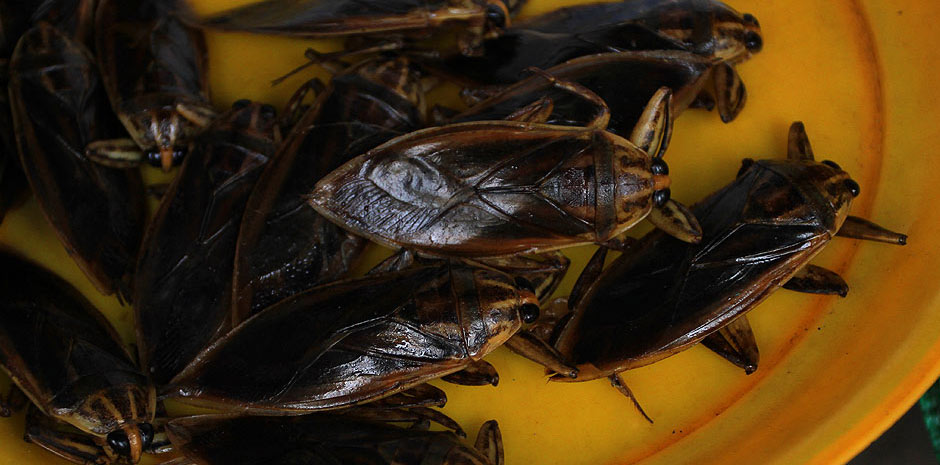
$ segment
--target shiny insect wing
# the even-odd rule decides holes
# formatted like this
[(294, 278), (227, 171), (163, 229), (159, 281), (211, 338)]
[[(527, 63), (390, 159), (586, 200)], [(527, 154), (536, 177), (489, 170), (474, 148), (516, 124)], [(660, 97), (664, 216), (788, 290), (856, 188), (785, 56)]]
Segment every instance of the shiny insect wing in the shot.
[[(733, 94), (722, 88), (716, 89), (714, 78), (716, 67), (726, 66), (688, 52), (678, 51), (655, 51), (651, 52), (624, 52), (600, 54), (577, 58), (546, 70), (548, 74), (558, 79), (575, 82), (593, 91), (609, 104), (611, 115), (608, 130), (624, 137), (629, 137), (649, 100), (662, 86), (668, 87), (673, 93), (670, 114), (673, 119), (692, 104), (708, 106), (707, 102), (718, 100), (723, 119), (732, 120), (740, 111), (746, 98), (742, 84), (733, 89)], [(534, 75), (512, 85), (450, 120), (451, 123), (504, 119), (519, 109), (542, 98), (551, 99), (553, 110), (547, 122), (553, 124), (584, 125), (594, 116), (594, 109), (584, 100), (557, 88), (541, 75)]]
[(419, 128), (423, 121), (423, 98), (418, 77), (405, 58), (381, 58), (362, 63), (336, 76), (295, 126), (257, 184), (248, 202), (239, 237), (234, 284), (234, 319), (236, 323), (272, 304), (317, 285), (338, 279), (348, 272), (365, 247), (366, 241), (343, 230), (304, 204), (304, 197), (323, 176), (350, 159), (392, 138)]
[(652, 158), (628, 141), (605, 131), (543, 124), (497, 121), (456, 124), (419, 131), (393, 140), (347, 163), (319, 182), (309, 198), (310, 205), (338, 224), (382, 244), (439, 254), (482, 257), (544, 251), (607, 240), (644, 218), (653, 207), (654, 178), (651, 171)]
[(134, 164), (142, 158), (166, 171), (185, 154), (192, 140), (215, 116), (208, 100), (208, 91), (206, 47), (201, 32), (188, 28), (169, 8), (169, 3), (158, 0), (100, 0), (95, 23), (97, 58), (112, 106), (138, 148), (132, 150), (121, 140), (101, 140), (89, 147), (89, 152), (103, 162)]
[[(84, 433), (75, 437), (92, 436), (90, 456), (77, 456), (72, 460), (119, 460), (109, 445), (121, 436), (126, 444), (128, 437), (136, 438), (138, 459), (142, 448), (149, 446), (146, 432), (155, 415), (155, 393), (146, 376), (140, 371), (108, 322), (80, 293), (60, 278), (17, 256), (5, 251), (0, 253), (0, 290), (4, 297), (0, 306), (0, 366), (26, 394), (43, 414), (71, 425)], [(30, 433), (33, 441), (62, 454), (61, 445)]]
[(313, 38), (356, 36), (373, 36), (380, 39), (426, 37), (436, 30), (449, 25), (461, 29), (458, 38), (461, 53), (474, 54), (485, 35), (498, 33), (509, 23), (509, 11), (502, 0), (303, 0), (287, 2), (275, 0), (267, 0), (219, 13), (202, 20), (202, 24), (209, 27), (269, 34), (280, 34)]
[(538, 301), (532, 292), (517, 287), (510, 276), (491, 270), (471, 267), (458, 263), (440, 262), (433, 266), (423, 266), (328, 284), (288, 298), (247, 320), (199, 356), (199, 361), (178, 377), (172, 392), (193, 403), (232, 406), (253, 413), (303, 412), (343, 407), (384, 397), (462, 369), (496, 348), (521, 329), (523, 316)]
[(763, 44), (759, 22), (753, 15), (740, 13), (725, 3), (714, 0), (627, 0), (610, 3), (594, 3), (563, 8), (522, 21), (517, 27), (549, 33), (566, 33), (579, 34), (584, 40), (623, 45), (634, 39), (641, 43), (655, 36), (662, 40), (675, 43), (680, 48), (700, 55), (734, 63), (742, 61), (761, 50)]
[(213, 340), (231, 329), (231, 286), (235, 249), (240, 221), (249, 195), (264, 166), (276, 149), (277, 118), (271, 106), (243, 102), (221, 117), (196, 141), (195, 148), (164, 196), (145, 236), (137, 269), (135, 305), (138, 345), (142, 364), (159, 387), (165, 385)]
[(482, 56), (452, 56), (436, 65), (455, 78), (477, 84), (510, 84), (525, 77), (526, 70), (531, 67), (546, 69), (571, 59), (599, 53), (650, 50), (676, 50), (690, 52), (716, 62), (734, 64), (745, 60), (761, 49), (760, 28), (753, 16), (739, 14), (722, 3), (709, 0), (642, 0), (577, 6), (529, 19), (484, 42)]
[(502, 445), (496, 422), (489, 422), (481, 429), (477, 442), (483, 447), (471, 448), (463, 445), (458, 436), (450, 432), (430, 431), (414, 423), (400, 425), (359, 417), (355, 414), (320, 413), (295, 417), (236, 417), (220, 415), (206, 415), (174, 419), (167, 427), (175, 447), (187, 457), (200, 463), (221, 464), (239, 463), (244, 465), (321, 463), (328, 464), (360, 463), (367, 464), (490, 465), (502, 464), (502, 450), (488, 447), (490, 441)]
[(107, 294), (117, 292), (128, 298), (132, 276), (145, 219), (142, 181), (138, 172), (99, 166), (84, 156), (84, 145), (93, 139), (122, 134), (122, 129), (109, 109), (92, 56), (83, 46), (48, 24), (42, 23), (22, 37), (11, 63), (10, 94), (22, 165), (42, 210), (71, 256), (100, 292)]
[(733, 183), (691, 208), (703, 227), (703, 241), (696, 245), (686, 244), (656, 232), (651, 233), (615, 261), (586, 292), (574, 309), (574, 316), (562, 332), (556, 347), (581, 369), (578, 380), (592, 379), (655, 362), (697, 343), (758, 304), (789, 279), (827, 244), (845, 220), (853, 193), (846, 187), (847, 173), (831, 166), (806, 160), (761, 160), (747, 167)]

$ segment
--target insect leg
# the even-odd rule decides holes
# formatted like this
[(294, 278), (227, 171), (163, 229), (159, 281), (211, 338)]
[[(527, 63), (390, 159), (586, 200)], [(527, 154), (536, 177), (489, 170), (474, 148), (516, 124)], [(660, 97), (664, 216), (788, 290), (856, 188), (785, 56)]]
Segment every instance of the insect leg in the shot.
[(104, 453), (101, 447), (95, 442), (94, 437), (80, 432), (73, 427), (47, 416), (33, 406), (29, 407), (26, 418), (26, 430), (24, 439), (36, 444), (61, 457), (77, 463), (107, 463), (108, 458)]
[(509, 339), (504, 345), (513, 352), (548, 368), (554, 372), (570, 378), (576, 378), (578, 369), (568, 364), (560, 353), (547, 342), (537, 337), (531, 332), (523, 330), (519, 332)]
[(348, 48), (335, 52), (325, 53), (321, 53), (311, 48), (306, 50), (304, 55), (308, 60), (308, 62), (293, 69), (286, 74), (271, 81), (272, 85), (277, 85), (292, 76), (314, 65), (323, 67), (333, 74), (337, 74), (348, 66), (339, 60), (348, 57), (358, 55), (384, 52), (389, 51), (400, 50), (405, 47), (402, 39), (392, 39), (375, 44)]
[(632, 392), (626, 384), (621, 378), (619, 373), (608, 376), (611, 383), (611, 385), (631, 400), (638, 411), (651, 425), (654, 421), (648, 416), (641, 406)]
[(788, 281), (782, 286), (787, 289), (799, 292), (818, 294), (846, 296), (849, 288), (844, 280), (839, 275), (834, 272), (818, 266), (812, 265), (807, 265), (801, 269)]
[(665, 153), (671, 140), (672, 128), (671, 103), (672, 99), (672, 91), (666, 87), (661, 87), (651, 97), (633, 130), (630, 139), (633, 144), (654, 158), (661, 158)]
[(543, 123), (548, 120), (554, 110), (554, 101), (548, 97), (544, 97), (539, 100), (531, 103), (507, 116), (505, 119), (509, 121), (515, 121), (537, 123)]
[(504, 465), (504, 459), (503, 444), (500, 430), (496, 420), (489, 420), (482, 425), (478, 433), (474, 448), (481, 452), (488, 459), (488, 463), (495, 465)]
[(745, 105), (747, 98), (747, 92), (743, 82), (738, 74), (732, 66), (726, 63), (723, 63), (716, 66), (713, 72), (714, 89), (719, 116), (723, 122), (728, 123), (735, 119)]
[(304, 105), (303, 103), (307, 96), (312, 92), (315, 97), (324, 92), (326, 87), (319, 78), (314, 78), (304, 83), (300, 88), (298, 88), (288, 101), (283, 110), (280, 124), (282, 128), (289, 129), (296, 123), (309, 107)]
[(745, 370), (746, 374), (750, 375), (758, 368), (759, 358), (759, 352), (755, 337), (746, 316), (742, 315), (715, 333), (705, 338), (702, 342), (706, 347), (735, 365)]
[(805, 126), (802, 122), (798, 121), (792, 123), (789, 129), (788, 140), (788, 159), (795, 160), (814, 160), (814, 156), (812, 148), (805, 130)]
[(837, 236), (880, 242), (899, 245), (906, 245), (907, 241), (907, 235), (902, 234), (891, 231), (865, 219), (849, 215), (838, 232)]
[(133, 168), (138, 166), (143, 162), (144, 154), (136, 143), (131, 139), (112, 139), (95, 141), (88, 144), (85, 150), (85, 155), (94, 162), (102, 165), (117, 168)]
[(476, 386), (490, 385), (497, 386), (499, 381), (499, 375), (495, 368), (490, 364), (482, 359), (477, 361), (472, 361), (467, 367), (460, 371), (445, 376), (441, 378), (443, 381), (459, 385)]
[(702, 228), (693, 214), (687, 207), (675, 201), (670, 199), (661, 207), (654, 207), (651, 212), (647, 217), (651, 223), (668, 234), (684, 242), (695, 244), (701, 242), (703, 233)]
[(465, 88), (460, 93), (461, 100), (469, 107), (476, 105), (483, 101), (493, 97), (499, 94), (505, 90), (507, 86), (495, 85), (486, 86), (471, 88)]

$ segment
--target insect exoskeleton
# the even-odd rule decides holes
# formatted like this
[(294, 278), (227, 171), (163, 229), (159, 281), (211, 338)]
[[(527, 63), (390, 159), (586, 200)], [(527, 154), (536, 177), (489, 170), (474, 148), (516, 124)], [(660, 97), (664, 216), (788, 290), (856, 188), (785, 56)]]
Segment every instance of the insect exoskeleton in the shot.
[(648, 234), (601, 272), (605, 252), (595, 255), (573, 291), (570, 303), (572, 313), (554, 346), (580, 369), (577, 379), (556, 375), (553, 381), (584, 381), (608, 376), (624, 392), (631, 395), (617, 376), (620, 372), (652, 363), (714, 337), (711, 345), (750, 372), (756, 369), (758, 351), (745, 314), (780, 287), (804, 292), (846, 295), (847, 284), (835, 273), (807, 263), (836, 235), (900, 244), (906, 243), (906, 237), (847, 214), (852, 200), (859, 195), (859, 185), (832, 161), (816, 162), (802, 123), (791, 126), (788, 160), (746, 160), (736, 180), (692, 207), (703, 228), (703, 240), (698, 244), (683, 243), (658, 232)]
[[(150, 448), (154, 437), (153, 421), (156, 408), (155, 390), (147, 378), (137, 367), (119, 337), (106, 320), (80, 293), (63, 280), (34, 264), (6, 251), (0, 251), (0, 291), (4, 297), (0, 305), (0, 366), (33, 403), (32, 411), (27, 417), (26, 437), (31, 441), (72, 462), (103, 464), (137, 462), (142, 452)], [(0, 395), (0, 403), (11, 397)]]
[(204, 352), (175, 380), (173, 393), (200, 404), (233, 406), (252, 413), (302, 412), (343, 407), (381, 398), (471, 366), (517, 333), (524, 323), (538, 318), (538, 299), (530, 289), (518, 286), (511, 276), (488, 268), (474, 267), (458, 262), (439, 261), (432, 265), (331, 283), (290, 297), (250, 318)]
[(604, 130), (610, 115), (604, 102), (594, 93), (574, 83), (555, 80), (555, 84), (584, 97), (598, 107), (598, 115), (584, 127), (558, 126), (529, 121), (530, 116), (545, 117), (537, 106), (524, 108), (511, 116), (517, 121), (495, 121), (464, 123), (422, 130), (393, 140), (345, 164), (319, 182), (307, 200), (314, 209), (341, 226), (380, 243), (439, 255), (486, 257), (552, 250), (575, 245), (610, 241), (647, 216), (659, 227), (687, 241), (698, 241), (698, 225), (687, 209), (670, 198), (668, 169), (662, 158), (671, 135), (670, 90), (662, 88), (651, 98), (629, 141)]
[(510, 24), (510, 12), (503, 0), (305, 0), (288, 2), (269, 0), (221, 12), (200, 21), (206, 27), (313, 38), (363, 36), (374, 39), (376, 43), (401, 48), (403, 39), (424, 38), (439, 30), (452, 27), (458, 30), (458, 46), (461, 53), (468, 55), (477, 54), (484, 38), (497, 35)]

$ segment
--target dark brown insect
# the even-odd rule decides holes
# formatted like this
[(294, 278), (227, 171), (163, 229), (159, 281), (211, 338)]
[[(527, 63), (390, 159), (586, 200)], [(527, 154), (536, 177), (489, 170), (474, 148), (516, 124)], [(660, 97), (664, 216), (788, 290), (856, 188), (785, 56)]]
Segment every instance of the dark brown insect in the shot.
[(509, 12), (505, 3), (499, 0), (298, 0), (287, 2), (276, 0), (268, 0), (223, 12), (203, 20), (202, 24), (209, 27), (269, 34), (280, 34), (312, 38), (366, 36), (387, 42), (413, 37), (424, 38), (439, 29), (452, 26), (459, 28), (458, 45), (461, 53), (467, 55), (478, 54), (480, 45), (485, 37), (497, 34), (509, 24)]
[(91, 140), (122, 134), (123, 130), (111, 112), (91, 54), (81, 45), (47, 23), (41, 23), (21, 38), (11, 63), (10, 95), (22, 165), (43, 212), (71, 256), (99, 291), (105, 294), (117, 292), (123, 297), (129, 297), (133, 271), (145, 219), (142, 183), (139, 172), (100, 166), (85, 157), (83, 148)]
[(86, 45), (91, 39), (91, 18), (94, 12), (95, 0), (50, 0), (44, 1), (35, 0), (19, 2), (0, 1), (0, 223), (8, 210), (25, 201), (29, 193), (29, 186), (21, 167), (16, 142), (13, 119), (10, 108), (8, 88), (9, 76), (9, 60), (20, 37), (27, 29), (41, 21), (49, 22), (72, 39)]
[[(723, 121), (730, 123), (742, 109), (746, 100), (746, 92), (733, 67), (685, 51), (645, 51), (608, 53), (577, 58), (546, 70), (547, 74), (561, 80), (575, 82), (593, 91), (609, 105), (611, 116), (608, 130), (624, 137), (629, 137), (650, 98), (662, 87), (670, 88), (673, 94), (669, 114), (674, 120), (688, 107), (716, 108)], [(587, 102), (555, 87), (550, 80), (540, 75), (534, 75), (502, 89), (494, 96), (476, 104), (467, 111), (453, 118), (450, 123), (504, 119), (528, 103), (547, 98), (551, 105), (548, 124), (583, 125), (594, 115), (594, 110)]]
[(156, 399), (154, 389), (145, 375), (139, 371), (132, 358), (106, 319), (76, 290), (64, 281), (38, 266), (8, 252), (0, 252), (0, 292), (3, 296), (0, 306), (0, 366), (28, 397), (39, 412), (29, 415), (26, 435), (29, 440), (73, 462), (87, 464), (137, 463), (143, 451), (151, 447), (154, 433), (153, 424)]
[(276, 113), (271, 106), (238, 101), (232, 110), (219, 118), (196, 142), (194, 150), (186, 160), (162, 201), (145, 236), (137, 270), (135, 303), (138, 345), (141, 363), (158, 386), (165, 385), (186, 366), (212, 341), (231, 329), (231, 287), (235, 250), (240, 221), (249, 195), (265, 164), (275, 151), (279, 140)]
[(599, 108), (597, 117), (584, 128), (515, 121), (494, 121), (456, 124), (419, 131), (393, 140), (353, 160), (320, 181), (308, 200), (317, 211), (345, 228), (380, 243), (438, 255), (480, 257), (542, 252), (576, 245), (609, 242), (648, 215), (656, 225), (685, 240), (696, 241), (697, 225), (687, 209), (669, 198), (668, 170), (661, 157), (667, 147), (671, 130), (668, 89), (662, 89), (653, 96), (629, 141), (604, 130), (609, 116), (605, 103), (594, 94), (575, 84), (559, 81), (555, 84), (586, 97)]
[(303, 198), (323, 176), (350, 159), (392, 138), (423, 126), (425, 107), (419, 75), (404, 57), (368, 60), (337, 74), (297, 124), (259, 180), (248, 202), (239, 235), (234, 282), (233, 313), (236, 324), (254, 313), (285, 298), (320, 284), (335, 280), (346, 274), (364, 249), (366, 241), (345, 231), (306, 206)]
[(172, 2), (157, 0), (100, 0), (95, 25), (97, 59), (112, 106), (130, 135), (131, 139), (99, 140), (87, 146), (88, 155), (101, 163), (117, 166), (135, 166), (144, 160), (167, 171), (181, 161), (195, 135), (202, 131), (215, 116), (208, 100), (205, 44), (201, 33), (184, 26), (175, 13), (167, 10)]
[(752, 15), (740, 14), (721, 2), (710, 0), (631, 0), (612, 3), (600, 3), (570, 7), (527, 20), (484, 42), (482, 57), (453, 56), (437, 64), (452, 76), (477, 84), (510, 84), (524, 77), (524, 71), (531, 67), (546, 69), (571, 59), (598, 53), (646, 50), (678, 50), (693, 53), (714, 61), (735, 64), (747, 59), (762, 48), (760, 26)]
[(321, 413), (296, 417), (237, 417), (222, 415), (205, 415), (175, 419), (167, 425), (174, 446), (190, 460), (199, 464), (218, 465), (238, 463), (243, 465), (294, 464), (346, 464), (350, 463), (448, 465), (503, 465), (503, 455), (501, 434), (495, 421), (488, 421), (480, 428), (474, 449), (463, 445), (458, 437), (451, 432), (429, 431), (416, 422), (406, 422), (399, 426), (387, 420), (362, 418), (353, 413)]
[(292, 296), (250, 318), (203, 353), (174, 383), (173, 393), (199, 404), (233, 406), (244, 412), (276, 414), (338, 408), (382, 398), (472, 365), (518, 332), (524, 322), (532, 322), (538, 317), (538, 300), (531, 290), (518, 286), (509, 275), (487, 268), (473, 267), (457, 262), (439, 261), (432, 265), (335, 282)]
[[(697, 245), (682, 243), (655, 231), (642, 239), (600, 274), (600, 266), (588, 266), (590, 276), (583, 276), (572, 296), (573, 315), (561, 333), (555, 347), (580, 369), (578, 382), (607, 376), (620, 385), (617, 373), (652, 363), (684, 350), (723, 329), (727, 330), (714, 345), (726, 349), (743, 360), (753, 359), (757, 348), (746, 341), (754, 339), (743, 316), (781, 286), (804, 292), (845, 295), (845, 283), (835, 273), (807, 264), (835, 235), (906, 244), (906, 236), (889, 231), (847, 214), (852, 199), (859, 194), (859, 186), (832, 161), (816, 162), (801, 122), (792, 124), (787, 160), (746, 160), (736, 180), (692, 208), (703, 229), (703, 241)], [(558, 375), (553, 380), (568, 381)]]

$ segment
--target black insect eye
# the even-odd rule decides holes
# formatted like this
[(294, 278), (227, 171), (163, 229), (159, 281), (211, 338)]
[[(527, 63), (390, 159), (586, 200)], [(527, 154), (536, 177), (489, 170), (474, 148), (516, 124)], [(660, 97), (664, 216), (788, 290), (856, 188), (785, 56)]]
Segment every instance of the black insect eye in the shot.
[(489, 24), (498, 29), (502, 29), (506, 27), (506, 22), (507, 20), (504, 8), (499, 4), (492, 3), (487, 6), (486, 13), (486, 19)]
[(148, 163), (152, 166), (157, 167), (161, 167), (161, 154), (157, 151), (148, 151), (146, 154), (146, 159)]
[(742, 19), (745, 24), (752, 25), (758, 27), (760, 26), (759, 22), (756, 17), (751, 14), (747, 13), (746, 13), (742, 15)]
[(840, 170), (841, 170), (841, 167), (837, 164), (835, 162), (828, 160), (826, 160), (822, 162), (822, 163), (835, 169)]
[(526, 290), (530, 292), (535, 293), (535, 289), (532, 283), (528, 280), (522, 277), (516, 277), (514, 281), (517, 287)]
[(186, 149), (175, 149), (172, 155), (173, 165), (177, 166), (181, 164), (187, 152)]
[(109, 446), (118, 453), (124, 455), (130, 455), (130, 444), (126, 434), (122, 431), (113, 431), (107, 435), (106, 439)]
[(846, 179), (844, 182), (844, 187), (852, 193), (853, 197), (857, 197), (860, 193), (860, 187), (858, 183), (851, 179)]
[(539, 306), (531, 303), (526, 303), (521, 307), (520, 312), (523, 322), (530, 324), (535, 322), (539, 318), (540, 312)]
[(270, 105), (266, 104), (261, 106), (260, 111), (260, 115), (263, 119), (268, 120), (274, 119), (277, 113), (276, 109)]
[(141, 423), (137, 425), (140, 432), (143, 445), (143, 449), (149, 448), (154, 438), (154, 430), (152, 425), (148, 423)]
[(655, 191), (653, 195), (653, 202), (656, 207), (662, 207), (669, 201), (671, 193), (670, 189), (666, 188), (661, 190)]
[(748, 31), (745, 35), (745, 45), (748, 51), (754, 53), (759, 52), (762, 48), (763, 44), (761, 36), (757, 33), (753, 31)]
[(657, 175), (669, 175), (669, 170), (668, 166), (662, 158), (657, 158), (652, 161), (651, 170), (652, 174)]
[(232, 108), (236, 110), (240, 110), (247, 107), (251, 104), (251, 101), (247, 99), (242, 99), (235, 101), (232, 106)]

